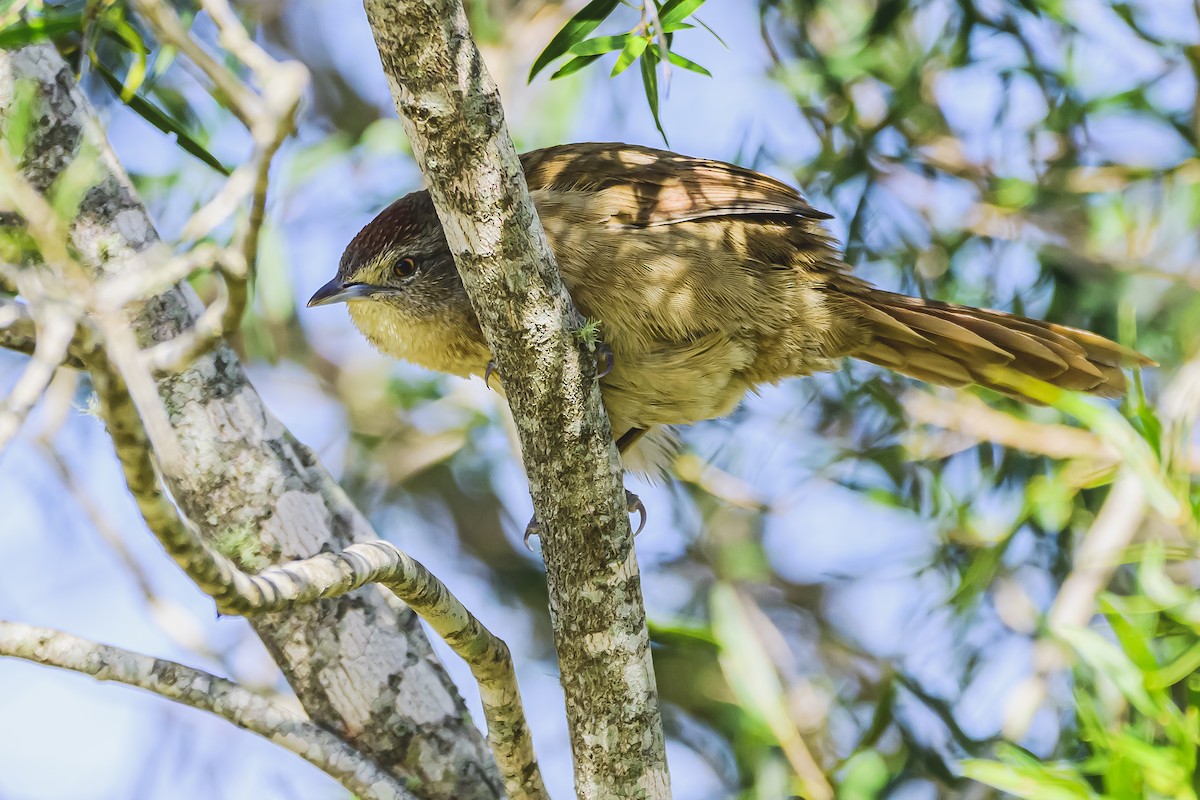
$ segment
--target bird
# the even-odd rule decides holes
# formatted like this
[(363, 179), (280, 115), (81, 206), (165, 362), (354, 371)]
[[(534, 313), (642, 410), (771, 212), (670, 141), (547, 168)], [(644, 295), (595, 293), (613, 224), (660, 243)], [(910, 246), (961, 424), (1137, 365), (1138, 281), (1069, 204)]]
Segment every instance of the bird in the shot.
[[(727, 415), (757, 386), (837, 368), (849, 356), (932, 384), (959, 387), (976, 384), (1030, 401), (1012, 382), (1012, 376), (1028, 376), (1067, 389), (1115, 399), (1126, 391), (1125, 368), (1155, 364), (1144, 355), (1092, 332), (993, 310), (907, 296), (878, 289), (853, 274), (823, 222), (833, 217), (812, 207), (797, 189), (772, 177), (736, 165), (632, 144), (574, 143), (539, 149), (519, 156), (530, 194), (571, 298), (582, 316), (598, 322), (607, 360), (599, 374), (601, 396), (626, 467), (658, 472), (671, 451), (664, 434), (673, 428)], [(354, 325), (381, 353), (450, 375), (492, 378), (492, 356), (458, 273), (429, 193), (423, 189), (401, 197), (378, 214), (346, 246), (334, 278), (312, 295), (308, 307), (345, 302)], [(630, 507), (645, 511), (631, 494)]]

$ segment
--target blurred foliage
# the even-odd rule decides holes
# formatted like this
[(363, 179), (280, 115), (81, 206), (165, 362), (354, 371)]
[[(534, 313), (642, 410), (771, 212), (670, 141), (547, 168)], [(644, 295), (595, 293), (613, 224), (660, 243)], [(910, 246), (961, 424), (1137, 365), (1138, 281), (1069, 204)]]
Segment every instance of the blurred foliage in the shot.
[[(161, 77), (170, 67), (176, 55), (173, 48), (156, 46), (146, 29), (131, 13), (124, 2), (88, 0), (71, 0), (65, 3), (46, 3), (25, 1), (12, 3), (4, 17), (0, 18), (0, 48), (12, 48), (36, 41), (51, 40), (76, 68), (81, 77), (89, 68), (94, 70), (98, 80), (138, 114), (164, 133), (172, 136), (181, 148), (224, 175), (231, 171), (208, 151), (199, 132), (202, 127), (191, 106), (178, 91), (159, 82)], [(181, 11), (185, 23), (190, 23), (196, 14), (194, 9), (184, 7)]]
[[(1037, 408), (979, 391), (990, 407), (1047, 439), (1068, 424), (1092, 437), (1103, 452), (1053, 459), (912, 421), (907, 380), (863, 364), (782, 387), (731, 417), (689, 430), (674, 485), (653, 497), (651, 526), (639, 540), (668, 733), (715, 775), (710, 797), (785, 798), (805, 791), (803, 750), (821, 767), (838, 797), (1195, 797), (1200, 653), (1200, 573), (1193, 564), (1200, 506), (1193, 396), (1170, 412), (1170, 388), (1200, 355), (1199, 21), (1189, 3), (1038, 0), (762, 0), (759, 9), (771, 76), (791, 106), (763, 110), (803, 126), (786, 144), (769, 138), (738, 156), (746, 165), (791, 171), (817, 207), (835, 212), (854, 268), (889, 289), (1015, 311), (1097, 331), (1145, 351), (1162, 365), (1137, 379), (1119, 410), (1058, 392)], [(298, 135), (281, 154), (253, 309), (237, 343), (261, 382), (305, 387), (304, 413), (331, 406), (336, 421), (308, 437), (365, 512), (454, 586), (477, 579), (530, 636), (518, 658), (553, 659), (540, 560), (519, 546), (527, 500), (496, 400), (457, 381), (396, 367), (339, 343), (346, 323), (296, 313), (295, 266), (306, 247), (334, 258), (354, 227), (418, 180), (385, 95), (373, 94), (313, 16), (288, 12), (289, 3), (243, 3), (239, 10), (264, 44), (311, 67), (315, 83)], [(127, 105), (210, 166), (236, 162), (242, 142), (226, 137), (228, 115), (119, 2), (26, 3), (2, 17), (4, 46), (46, 35), (72, 56), (92, 96)], [(654, 2), (658, 23), (634, 4), (476, 0), (468, 5), (503, 89), (507, 63), (519, 63), (521, 80), (562, 59), (560, 77), (615, 53), (615, 73), (638, 61), (656, 125), (662, 60), (701, 2)], [(1050, 631), (1047, 617), (1114, 482), (1134, 474), (1151, 506), (1098, 602), (1094, 625)], [(134, 177), (166, 228), (203, 201), (197, 187), (214, 186), (209, 168), (184, 162)], [(517, 141), (542, 140), (579, 109), (542, 82), (532, 88), (555, 98), (511, 118)], [(834, 568), (805, 570), (807, 559), (834, 551)], [(1047, 645), (1066, 667), (1041, 674)], [(194, 32), (212, 43), (212, 25), (195, 14)], [(610, 18), (629, 30), (593, 37)], [(1041, 677), (1043, 694), (1030, 705), (1027, 688)], [(734, 54), (758, 43), (729, 38)]]

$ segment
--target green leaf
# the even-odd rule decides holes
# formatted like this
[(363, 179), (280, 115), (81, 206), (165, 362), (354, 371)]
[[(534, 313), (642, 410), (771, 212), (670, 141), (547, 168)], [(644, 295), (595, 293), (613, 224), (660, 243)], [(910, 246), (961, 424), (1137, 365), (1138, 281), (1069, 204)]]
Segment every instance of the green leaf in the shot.
[(966, 777), (1028, 800), (1090, 800), (1097, 797), (1081, 776), (1056, 774), (1049, 768), (1034, 764), (1015, 765), (978, 759), (969, 759), (961, 763), (962, 774)]
[(615, 77), (627, 69), (645, 51), (650, 40), (645, 37), (631, 37), (626, 43), (612, 70), (610, 77)]
[(656, 70), (657, 58), (657, 51), (651, 48), (640, 61), (644, 89), (649, 106), (658, 131), (663, 138), (665, 144), (670, 145), (662, 125), (659, 113), (659, 102), (657, 76)]
[(1109, 680), (1138, 711), (1155, 720), (1165, 719), (1164, 711), (1146, 689), (1144, 676), (1135, 664), (1119, 648), (1091, 629), (1075, 626), (1063, 626), (1054, 633), (1074, 649), (1086, 663), (1100, 675)]
[(730, 688), (745, 712), (769, 730), (780, 741), (794, 729), (794, 723), (787, 714), (783, 686), (736, 590), (730, 584), (718, 583), (710, 590), (709, 599), (713, 635), (720, 647), (719, 662)]
[(683, 69), (691, 71), (712, 78), (711, 73), (703, 66), (680, 55), (673, 51), (668, 53), (668, 60), (673, 64)]
[(662, 7), (659, 13), (659, 19), (663, 26), (673, 23), (682, 21), (692, 14), (704, 4), (705, 0), (669, 0)]
[(584, 56), (599, 55), (625, 48), (633, 36), (627, 33), (625, 34), (593, 38), (573, 45), (567, 52), (575, 56)]
[[(225, 176), (231, 175), (231, 171), (197, 141), (191, 135), (181, 124), (154, 105), (138, 95), (133, 95), (126, 102), (129, 107), (161, 131), (175, 136), (177, 142), (181, 148)], [(123, 90), (122, 82), (100, 62), (93, 62), (96, 70), (103, 81), (120, 97)]]
[(888, 31), (901, 13), (907, 10), (908, 4), (907, 0), (881, 0), (874, 13), (866, 34), (868, 39), (873, 41)]
[(11, 49), (48, 38), (54, 38), (66, 33), (71, 33), (82, 29), (84, 16), (81, 12), (45, 17), (39, 19), (18, 22), (0, 31), (0, 49)]
[(551, 75), (550, 80), (555, 80), (572, 74), (587, 66), (589, 64), (600, 58), (599, 54), (573, 58)]
[(889, 780), (889, 772), (886, 762), (878, 752), (871, 750), (854, 754), (842, 768), (844, 775), (838, 786), (838, 797), (842, 800), (868, 800), (879, 797)]
[[(106, 20), (104, 24), (107, 30), (129, 47), (134, 55), (134, 61), (127, 72), (120, 94), (122, 101), (128, 103), (130, 99), (141, 87), (145, 79), (147, 68), (147, 49), (144, 40), (139, 32), (124, 19)], [(93, 55), (93, 61), (97, 61)]]
[(528, 80), (532, 81), (535, 76), (549, 64), (567, 53), (570, 48), (580, 42), (611, 14), (621, 0), (593, 0), (566, 23), (537, 58), (531, 68)]
[(1176, 520), (1182, 512), (1183, 508), (1172, 487), (1163, 474), (1156, 455), (1147, 442), (1115, 409), (1094, 402), (1082, 394), (1059, 388), (1032, 377), (1015, 373), (999, 373), (996, 377), (1000, 381), (1035, 399), (1074, 417), (1119, 451), (1123, 458), (1123, 468), (1130, 470), (1139, 480), (1150, 504), (1167, 519)]
[(22, 78), (13, 83), (12, 97), (0, 130), (3, 135), (3, 145), (13, 160), (19, 162), (25, 151), (38, 107), (37, 88), (34, 80)]
[(1152, 650), (1151, 643), (1154, 633), (1152, 624), (1150, 630), (1142, 630), (1115, 605), (1108, 597), (1101, 595), (1098, 599), (1098, 604), (1128, 658), (1142, 671), (1147, 673), (1158, 669), (1160, 665)]
[(724, 47), (728, 49), (728, 45), (726, 43), (715, 30), (705, 23), (699, 18), (695, 17), (695, 22), (702, 27), (720, 43)]

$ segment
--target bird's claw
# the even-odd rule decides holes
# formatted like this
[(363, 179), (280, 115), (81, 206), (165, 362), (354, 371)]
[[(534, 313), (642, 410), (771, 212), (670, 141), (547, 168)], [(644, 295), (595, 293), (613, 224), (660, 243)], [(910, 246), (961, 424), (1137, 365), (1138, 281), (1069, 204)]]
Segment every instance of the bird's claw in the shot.
[(530, 520), (525, 529), (523, 537), (523, 546), (530, 552), (534, 552), (530, 543), (530, 539), (540, 534), (541, 525), (535, 514)]
[(615, 362), (615, 358), (612, 349), (607, 344), (600, 342), (596, 348), (597, 370), (597, 380), (604, 378), (612, 372)]
[[(647, 511), (639, 496), (626, 489), (625, 491), (626, 509), (628, 513), (639, 513), (639, 524), (633, 532), (633, 536), (638, 536), (644, 528), (648, 517)], [(530, 543), (530, 539), (540, 534), (541, 526), (535, 514), (526, 526), (523, 538), (523, 543), (527, 550), (533, 551)]]
[(626, 489), (625, 492), (627, 513), (631, 514), (635, 512), (639, 514), (639, 523), (637, 527), (633, 532), (634, 537), (638, 536), (644, 528), (647, 521), (648, 514), (647, 510), (639, 496)]
[(484, 376), (485, 386), (490, 389), (490, 380), (493, 374), (496, 370), (496, 366), (494, 360), (489, 360), (486, 367)]

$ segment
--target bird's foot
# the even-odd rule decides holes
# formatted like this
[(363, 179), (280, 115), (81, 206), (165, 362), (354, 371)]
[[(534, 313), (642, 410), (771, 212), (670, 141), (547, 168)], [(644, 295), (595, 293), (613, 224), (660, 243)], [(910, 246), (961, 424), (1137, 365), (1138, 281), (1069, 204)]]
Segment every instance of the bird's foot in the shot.
[(489, 360), (486, 367), (484, 376), (485, 386), (490, 389), (490, 380), (493, 374), (496, 370), (496, 366), (494, 360)]
[(627, 513), (638, 513), (639, 517), (639, 522), (637, 527), (633, 532), (633, 536), (638, 536), (642, 531), (647, 521), (647, 510), (639, 496), (626, 489), (625, 491), (626, 507)]
[(597, 367), (597, 380), (604, 378), (612, 372), (615, 362), (615, 358), (612, 350), (610, 346), (603, 342), (599, 342), (596, 346), (595, 352)]
[[(635, 512), (639, 514), (639, 522), (637, 528), (632, 532), (635, 537), (641, 533), (647, 521), (647, 511), (641, 499), (635, 494), (626, 489), (625, 492), (627, 512), (631, 514)], [(532, 552), (530, 544), (530, 539), (540, 534), (542, 528), (535, 514), (526, 527), (523, 538), (523, 545)]]

